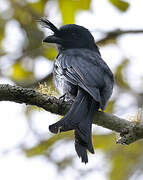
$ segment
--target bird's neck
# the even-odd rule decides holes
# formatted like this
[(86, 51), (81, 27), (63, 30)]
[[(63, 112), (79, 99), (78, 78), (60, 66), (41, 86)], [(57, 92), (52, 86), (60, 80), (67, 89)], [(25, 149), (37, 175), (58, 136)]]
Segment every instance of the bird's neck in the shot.
[(94, 51), (98, 53), (100, 55), (101, 55), (99, 49), (99, 48), (95, 43), (93, 50)]
[[(95, 51), (96, 53), (98, 53), (99, 55), (101, 55), (98, 46), (95, 44), (93, 46), (87, 48), (83, 48), (83, 49), (89, 49), (89, 50)], [(60, 54), (62, 51), (69, 49), (69, 48), (64, 48), (63, 46), (60, 45), (57, 45), (57, 48)], [(77, 48), (77, 47), (76, 48)], [(71, 49), (71, 48), (70, 48)], [(73, 48), (72, 49), (73, 49)]]

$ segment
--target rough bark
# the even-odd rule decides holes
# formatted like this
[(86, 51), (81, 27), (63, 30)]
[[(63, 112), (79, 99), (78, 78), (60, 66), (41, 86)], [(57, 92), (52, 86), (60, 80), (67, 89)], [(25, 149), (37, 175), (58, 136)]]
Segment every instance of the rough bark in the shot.
[[(60, 115), (64, 115), (69, 109), (71, 105), (70, 103), (62, 101), (63, 100), (58, 99), (55, 97), (44, 94), (39, 93), (37, 90), (29, 88), (24, 88), (17, 86), (13, 86), (6, 84), (1, 84), (0, 87), (0, 101), (10, 101), (18, 103), (24, 103), (27, 105), (34, 105), (44, 109), (52, 113)], [(121, 138), (116, 142), (118, 143), (127, 145), (136, 141), (143, 138), (143, 123), (142, 121), (134, 122), (129, 121), (118, 117), (114, 115), (103, 112), (97, 112), (96, 111), (95, 116), (93, 123), (95, 124), (114, 131), (120, 133)]]

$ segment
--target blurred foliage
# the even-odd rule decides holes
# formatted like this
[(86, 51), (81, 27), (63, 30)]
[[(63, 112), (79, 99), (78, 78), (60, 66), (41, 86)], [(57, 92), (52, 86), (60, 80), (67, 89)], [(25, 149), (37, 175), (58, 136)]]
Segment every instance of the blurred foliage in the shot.
[(108, 106), (106, 107), (105, 112), (112, 113), (113, 113), (114, 110), (115, 100), (112, 100), (108, 102)]
[[(54, 60), (57, 54), (56, 48), (53, 46), (46, 46), (42, 43), (42, 39), (45, 37), (44, 32), (37, 23), (38, 19), (43, 16), (49, 16), (50, 9), (47, 8), (47, 5), (52, 2), (58, 8), (56, 16), (60, 12), (62, 20), (62, 24), (70, 23), (74, 23), (76, 14), (80, 11), (90, 11), (91, 4), (91, 0), (38, 0), (35, 2), (31, 2), (27, 0), (8, 0), (10, 3), (5, 11), (0, 12), (0, 71), (0, 77), (5, 77), (11, 79), (16, 84), (26, 87), (37, 87), (41, 93), (57, 94), (51, 74), (51, 69), (47, 69), (47, 75), (41, 79), (35, 75), (35, 66), (43, 57), (49, 61)], [(110, 180), (127, 180), (132, 175), (138, 164), (143, 164), (142, 160), (143, 142), (137, 142), (127, 147), (116, 144), (115, 136), (114, 132), (109, 134), (94, 135), (93, 139), (95, 150), (100, 149), (105, 155), (111, 164), (111, 168), (109, 175)], [(54, 151), (55, 147), (61, 149), (57, 145), (57, 143), (65, 143), (65, 147), (70, 141), (73, 141), (73, 132), (67, 132), (56, 135), (53, 135), (47, 138), (40, 139), (37, 144), (30, 147), (25, 146), (21, 147), (27, 157), (32, 157), (42, 155), (50, 161), (56, 164), (58, 168), (64, 170), (68, 166), (72, 164), (74, 157), (70, 156), (66, 157), (59, 161), (52, 160), (52, 152)], [(110, 113), (114, 112), (119, 95), (124, 91), (131, 93), (132, 90), (126, 76), (126, 71), (130, 61), (128, 58), (124, 58), (120, 64), (118, 64), (115, 70), (115, 78), (118, 89), (116, 96), (111, 99), (105, 111)], [(14, 19), (19, 25), (19, 29), (22, 33), (23, 39), (19, 47), (12, 52), (8, 50), (3, 44), (7, 38), (6, 27)], [(117, 37), (118, 30), (115, 32), (111, 31), (107, 39), (102, 38), (99, 44), (101, 46), (107, 46), (113, 43), (117, 46), (119, 34)], [(129, 7), (129, 2), (121, 0), (108, 0), (111, 6), (115, 7), (122, 12), (126, 13)], [(30, 116), (36, 109), (32, 108), (28, 106), (25, 114), (29, 122)], [(11, 44), (10, 40), (6, 43)], [(142, 105), (143, 101), (139, 103)]]
[(89, 10), (90, 6), (91, 0), (58, 0), (60, 10), (62, 14), (63, 24), (74, 23), (75, 13), (80, 10)]
[(121, 0), (109, 0), (109, 2), (113, 4), (115, 7), (121, 11), (125, 12), (129, 7), (129, 3), (126, 2)]
[(48, 139), (43, 141), (39, 142), (39, 144), (34, 147), (30, 148), (24, 149), (23, 150), (26, 154), (27, 157), (31, 157), (44, 154), (51, 146), (52, 148), (52, 144), (53, 146), (57, 141), (65, 139), (63, 140), (71, 140), (72, 138), (72, 133), (70, 130), (69, 132), (61, 133), (57, 135), (55, 135)]
[[(125, 146), (121, 145), (115, 143), (116, 139), (114, 133), (110, 134), (100, 135), (93, 135), (93, 141), (95, 150), (97, 150), (98, 149), (102, 150), (105, 154), (107, 160), (108, 158), (111, 164), (110, 176), (110, 180), (124, 180), (128, 179), (129, 175), (132, 174), (133, 169), (137, 167), (137, 166), (141, 161), (142, 154), (143, 148), (143, 142), (137, 142), (129, 146)], [(64, 133), (56, 135), (55, 135), (46, 140), (40, 142), (35, 146), (31, 148), (23, 148), (23, 150), (27, 157), (30, 157), (42, 155), (47, 157), (51, 160), (52, 157), (50, 157), (51, 151), (48, 150), (50, 149), (54, 149), (55, 147), (55, 143), (57, 143), (61, 141), (66, 144), (66, 141), (73, 140), (73, 133), (71, 131)], [(65, 159), (68, 159), (68, 157), (64, 157), (63, 159), (56, 162), (56, 164), (63, 166)], [(72, 163), (69, 160), (68, 164)], [(95, 151), (95, 155), (94, 156), (96, 156), (96, 151)], [(64, 140), (65, 142), (62, 141)], [(91, 157), (94, 158), (93, 156)]]
[(26, 81), (28, 78), (29, 82), (31, 78), (32, 80), (34, 77), (34, 75), (32, 71), (30, 71), (23, 67), (21, 62), (19, 61), (17, 61), (12, 67), (12, 72), (11, 77), (15, 82), (22, 81)]
[(115, 144), (115, 135), (113, 134), (109, 134), (107, 135), (101, 135), (95, 136), (95, 148), (99, 148), (106, 152), (106, 157), (107, 155), (110, 160), (111, 164), (112, 167), (110, 173), (110, 180), (127, 180), (132, 173), (133, 169), (137, 167), (137, 166), (141, 161), (142, 154), (143, 148), (142, 149), (143, 142), (138, 142), (134, 143), (129, 146), (124, 146), (117, 144)]
[(123, 79), (125, 78), (125, 76), (123, 72), (128, 65), (129, 64), (129, 60), (128, 59), (124, 59), (121, 63), (122, 64), (119, 64), (116, 68), (116, 70), (114, 74), (117, 85), (123, 87), (121, 88), (129, 89), (129, 84), (127, 83), (127, 79)]

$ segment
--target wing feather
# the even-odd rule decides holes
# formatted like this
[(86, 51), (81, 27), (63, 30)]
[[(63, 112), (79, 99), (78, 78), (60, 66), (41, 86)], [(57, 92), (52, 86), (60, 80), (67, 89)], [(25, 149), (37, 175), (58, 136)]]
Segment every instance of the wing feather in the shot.
[[(64, 75), (68, 81), (72, 83), (75, 82), (79, 86), (89, 93), (94, 99), (100, 103), (102, 109), (104, 109), (107, 102), (112, 92), (113, 86), (113, 77), (112, 73), (106, 63), (104, 62), (99, 54), (94, 52), (90, 50), (78, 49), (74, 49), (70, 50), (64, 50), (62, 55), (61, 53), (61, 66), (64, 70)], [(103, 99), (102, 100), (101, 93), (103, 97)]]

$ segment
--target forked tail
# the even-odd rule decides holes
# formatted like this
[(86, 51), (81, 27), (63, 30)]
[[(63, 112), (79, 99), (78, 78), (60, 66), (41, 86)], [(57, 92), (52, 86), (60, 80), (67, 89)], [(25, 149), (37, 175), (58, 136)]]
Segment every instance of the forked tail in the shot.
[(49, 126), (49, 130), (53, 133), (57, 133), (59, 132), (71, 130), (75, 130), (75, 148), (77, 153), (80, 158), (81, 156), (82, 162), (88, 163), (87, 150), (88, 150), (92, 153), (94, 153), (94, 151), (92, 143), (92, 133), (91, 133), (93, 117), (96, 110), (97, 112), (98, 108), (98, 103), (86, 92), (83, 89), (79, 88), (78, 93), (73, 104), (72, 105), (69, 111), (61, 120), (54, 124)]

